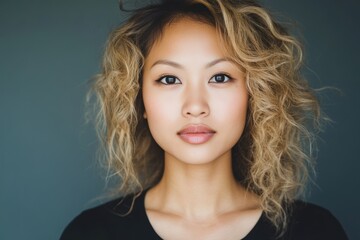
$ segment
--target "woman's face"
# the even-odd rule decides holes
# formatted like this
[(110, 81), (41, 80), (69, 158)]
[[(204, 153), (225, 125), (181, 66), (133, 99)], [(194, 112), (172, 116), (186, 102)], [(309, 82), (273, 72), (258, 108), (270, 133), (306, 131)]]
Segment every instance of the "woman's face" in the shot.
[(244, 74), (239, 67), (229, 60), (222, 49), (214, 27), (203, 23), (188, 19), (183, 19), (173, 23), (165, 28), (162, 37), (154, 44), (145, 60), (143, 75), (143, 97), (145, 109), (144, 115), (147, 119), (150, 131), (154, 139), (165, 152), (165, 158), (171, 158), (191, 164), (198, 164), (207, 163), (225, 157), (231, 157), (231, 149), (239, 139), (242, 134), (245, 123), (248, 98)]

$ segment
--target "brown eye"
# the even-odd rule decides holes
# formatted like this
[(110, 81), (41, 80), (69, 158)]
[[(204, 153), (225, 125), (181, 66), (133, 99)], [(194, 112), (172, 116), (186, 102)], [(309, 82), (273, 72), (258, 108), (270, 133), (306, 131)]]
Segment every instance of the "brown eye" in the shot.
[(218, 75), (214, 75), (209, 81), (211, 83), (224, 83), (229, 81), (230, 79), (231, 81), (231, 77), (227, 76), (229, 75), (223, 74), (216, 74)]
[(179, 84), (181, 84), (181, 82), (178, 78), (174, 76), (168, 75), (169, 76), (164, 76), (157, 80), (159, 82), (166, 85)]

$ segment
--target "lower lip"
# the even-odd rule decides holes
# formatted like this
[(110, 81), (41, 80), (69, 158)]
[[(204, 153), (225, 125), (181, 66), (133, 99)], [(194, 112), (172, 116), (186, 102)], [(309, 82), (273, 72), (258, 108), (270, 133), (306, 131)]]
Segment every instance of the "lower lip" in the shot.
[(215, 133), (210, 132), (208, 133), (191, 133), (179, 134), (180, 138), (184, 141), (191, 144), (202, 144), (208, 141), (212, 138)]

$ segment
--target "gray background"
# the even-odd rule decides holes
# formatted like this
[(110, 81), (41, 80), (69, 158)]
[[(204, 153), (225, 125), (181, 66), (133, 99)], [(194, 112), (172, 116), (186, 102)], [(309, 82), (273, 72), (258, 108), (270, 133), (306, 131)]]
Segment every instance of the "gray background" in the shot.
[[(109, 32), (120, 22), (124, 15), (119, 13), (116, 0), (107, 1), (93, 0), (62, 1), (46, 0), (19, 1), (1, 0), (0, 5), (0, 239), (57, 239), (68, 222), (82, 210), (98, 203), (94, 199), (104, 193), (105, 182), (103, 173), (96, 162), (96, 152), (97, 142), (92, 125), (86, 125), (84, 118), (84, 99), (88, 87), (87, 82), (98, 70), (104, 43)], [(331, 90), (324, 99), (324, 109), (334, 121), (321, 136), (317, 178), (308, 200), (330, 209), (341, 222), (351, 239), (360, 239), (360, 207), (359, 176), (360, 165), (358, 153), (359, 145), (359, 125), (360, 107), (359, 50), (360, 36), (358, 24), (360, 20), (358, 12), (360, 5), (356, 0), (339, 1), (311, 0), (296, 1), (282, 0), (263, 0), (264, 4), (276, 12), (291, 18), (301, 31), (305, 47), (308, 69), (305, 74), (310, 78), (312, 86), (335, 86), (342, 90), (341, 94)]]

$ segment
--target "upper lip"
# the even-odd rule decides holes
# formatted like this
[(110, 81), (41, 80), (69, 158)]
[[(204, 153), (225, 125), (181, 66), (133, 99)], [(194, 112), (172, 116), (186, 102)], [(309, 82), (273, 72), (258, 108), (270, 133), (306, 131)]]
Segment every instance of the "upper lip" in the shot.
[(207, 126), (203, 124), (191, 124), (186, 126), (178, 132), (179, 136), (181, 134), (191, 134), (208, 133), (215, 133), (216, 131)]

